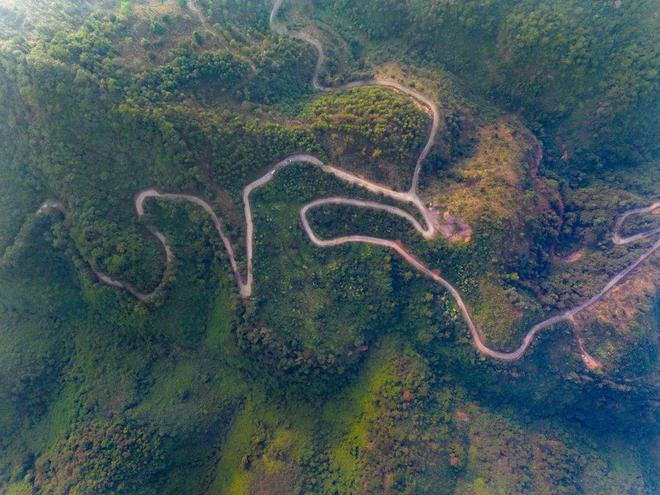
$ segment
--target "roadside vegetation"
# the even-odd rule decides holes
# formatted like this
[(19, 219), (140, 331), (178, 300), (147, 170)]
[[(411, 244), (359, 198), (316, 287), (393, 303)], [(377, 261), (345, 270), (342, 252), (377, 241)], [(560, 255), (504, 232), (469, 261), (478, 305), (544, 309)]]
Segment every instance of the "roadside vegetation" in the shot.
[[(134, 193), (150, 186), (164, 192), (196, 194), (214, 207), (243, 267), (246, 249), (242, 189), (290, 153), (307, 153), (397, 190), (406, 190), (431, 126), (427, 112), (402, 93), (374, 87), (319, 94), (310, 84), (317, 53), (299, 39), (272, 35), (267, 21), (272, 3), (242, 0), (102, 1), (81, 5), (58, 0), (0, 9), (0, 492), (16, 495), (58, 494), (439, 494), (653, 494), (658, 490), (653, 457), (657, 410), (657, 255), (577, 323), (585, 346), (603, 368), (585, 369), (573, 331), (561, 325), (540, 336), (519, 363), (499, 363), (480, 356), (450, 293), (420, 275), (391, 251), (365, 244), (317, 249), (300, 226), (299, 208), (311, 200), (336, 195), (374, 201), (384, 200), (307, 165), (291, 165), (253, 194), (255, 297), (240, 298), (224, 249), (207, 214), (191, 203), (148, 200), (143, 222), (133, 210)], [(516, 347), (529, 325), (583, 301), (655, 241), (616, 247), (609, 240), (616, 215), (657, 199), (657, 50), (651, 2), (426, 1), (319, 0), (297, 4), (289, 0), (279, 22), (314, 25), (323, 40), (334, 40), (323, 75), (326, 85), (370, 74), (406, 72), (406, 83), (435, 95), (442, 113), (440, 132), (421, 175), (421, 198), (472, 229), (469, 238), (424, 240), (403, 220), (380, 212), (343, 206), (313, 210), (309, 220), (321, 238), (360, 234), (397, 240), (461, 291), (488, 344), (503, 351)], [(148, 292), (158, 285), (166, 269), (162, 246), (144, 227), (152, 224), (165, 234), (176, 258), (162, 293), (148, 304), (98, 281), (94, 269)], [(627, 235), (656, 226), (657, 215), (647, 214), (625, 225)], [(66, 209), (35, 214), (46, 199), (60, 200)]]

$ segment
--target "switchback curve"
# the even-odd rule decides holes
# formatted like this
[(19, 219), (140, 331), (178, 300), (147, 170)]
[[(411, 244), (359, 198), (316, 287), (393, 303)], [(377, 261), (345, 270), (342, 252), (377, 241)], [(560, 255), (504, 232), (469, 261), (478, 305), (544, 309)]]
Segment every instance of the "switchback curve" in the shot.
[[(322, 44), (307, 33), (297, 32), (291, 33), (277, 25), (277, 16), (283, 0), (276, 0), (270, 14), (271, 27), (276, 34), (289, 34), (314, 46), (318, 54), (312, 81), (315, 88), (323, 92), (338, 91), (367, 86), (379, 86), (386, 87), (405, 93), (426, 107), (432, 115), (433, 123), (429, 138), (417, 160), (410, 188), (407, 192), (394, 191), (334, 166), (324, 163), (314, 156), (303, 154), (294, 154), (278, 162), (264, 175), (246, 186), (243, 191), (244, 210), (246, 225), (246, 252), (247, 267), (245, 278), (241, 274), (231, 243), (223, 231), (220, 220), (211, 206), (201, 198), (187, 194), (162, 193), (153, 188), (143, 190), (135, 196), (135, 208), (139, 218), (144, 216), (144, 202), (150, 198), (169, 200), (184, 200), (200, 206), (210, 215), (216, 230), (226, 249), (242, 298), (251, 297), (253, 289), (253, 241), (254, 229), (250, 199), (250, 193), (271, 181), (277, 171), (293, 163), (305, 163), (315, 166), (345, 182), (361, 187), (373, 193), (379, 193), (401, 203), (411, 203), (421, 213), (425, 226), (404, 210), (381, 203), (337, 197), (319, 199), (304, 205), (300, 212), (303, 228), (313, 244), (320, 247), (330, 247), (348, 243), (365, 243), (380, 246), (394, 250), (409, 264), (421, 273), (447, 289), (455, 300), (469, 329), (476, 349), (486, 356), (503, 361), (515, 361), (521, 358), (539, 332), (564, 321), (573, 323), (575, 315), (596, 303), (619, 282), (653, 254), (660, 246), (660, 238), (633, 263), (617, 274), (594, 296), (577, 306), (560, 314), (548, 318), (534, 325), (525, 335), (519, 347), (511, 352), (496, 351), (485, 345), (459, 292), (435, 270), (431, 270), (397, 241), (361, 235), (354, 235), (325, 240), (317, 236), (311, 226), (307, 217), (309, 211), (320, 206), (331, 204), (376, 209), (396, 215), (408, 221), (418, 233), (426, 239), (431, 239), (439, 234), (436, 212), (424, 206), (417, 193), (421, 165), (433, 146), (439, 123), (439, 111), (432, 99), (396, 81), (381, 79), (370, 79), (348, 83), (334, 88), (322, 86), (319, 82), (319, 76), (325, 57)], [(648, 207), (629, 210), (616, 221), (612, 238), (613, 244), (627, 244), (645, 239), (660, 233), (660, 227), (628, 237), (621, 237), (619, 231), (628, 217), (656, 210), (660, 203), (655, 203)], [(94, 270), (99, 279), (109, 285), (127, 290), (140, 300), (147, 301), (154, 297), (157, 291), (147, 294), (140, 293), (128, 285)], [(152, 226), (146, 226), (163, 246), (168, 264), (173, 260), (173, 254), (165, 236)], [(41, 213), (51, 208), (64, 209), (61, 203), (48, 200), (36, 213)], [(587, 354), (578, 338), (585, 362), (593, 359)]]

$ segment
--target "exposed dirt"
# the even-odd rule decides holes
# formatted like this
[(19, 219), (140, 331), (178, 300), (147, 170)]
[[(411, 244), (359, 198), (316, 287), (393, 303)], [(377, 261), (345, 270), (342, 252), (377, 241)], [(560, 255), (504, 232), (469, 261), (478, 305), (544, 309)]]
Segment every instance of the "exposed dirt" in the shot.
[(570, 264), (574, 263), (582, 258), (584, 254), (584, 250), (583, 249), (579, 249), (567, 256), (563, 259), (563, 263)]
[[(243, 189), (243, 197), (246, 228), (247, 273), (243, 276), (235, 259), (232, 244), (223, 232), (220, 220), (211, 206), (204, 200), (193, 195), (162, 193), (154, 189), (147, 189), (135, 195), (135, 208), (139, 217), (144, 216), (144, 201), (150, 198), (189, 201), (203, 208), (211, 217), (217, 232), (225, 247), (242, 297), (251, 297), (253, 284), (253, 236), (254, 228), (250, 200), (250, 193), (271, 181), (277, 171), (294, 163), (307, 163), (348, 183), (406, 204), (412, 204), (423, 217), (424, 226), (403, 209), (375, 202), (336, 197), (324, 198), (307, 204), (299, 211), (303, 228), (313, 244), (320, 247), (330, 247), (348, 243), (364, 243), (381, 246), (396, 251), (405, 261), (424, 275), (447, 289), (455, 300), (471, 333), (475, 347), (481, 353), (492, 358), (504, 361), (514, 361), (519, 360), (534, 340), (537, 333), (561, 322), (571, 322), (576, 328), (575, 317), (596, 304), (632, 271), (652, 256), (660, 245), (659, 239), (633, 263), (612, 278), (600, 292), (576, 307), (537, 323), (527, 332), (518, 348), (511, 352), (495, 351), (485, 345), (459, 292), (435, 270), (430, 269), (404, 247), (399, 241), (360, 235), (353, 235), (326, 240), (319, 238), (309, 224), (307, 214), (309, 210), (326, 204), (345, 205), (382, 210), (405, 219), (426, 239), (431, 239), (439, 235), (469, 237), (471, 229), (447, 212), (443, 217), (445, 225), (439, 225), (437, 213), (424, 205), (417, 194), (419, 175), (422, 163), (433, 146), (439, 123), (439, 111), (435, 103), (425, 95), (396, 81), (379, 79), (356, 81), (332, 89), (319, 84), (318, 78), (324, 59), (323, 45), (308, 34), (299, 32), (290, 34), (311, 44), (317, 49), (319, 56), (313, 76), (314, 86), (321, 91), (338, 91), (352, 88), (377, 85), (390, 88), (408, 95), (431, 112), (433, 116), (433, 125), (426, 145), (417, 160), (410, 190), (406, 192), (395, 191), (323, 162), (311, 155), (295, 154), (281, 160), (260, 178), (249, 184)], [(614, 244), (626, 244), (638, 241), (660, 233), (659, 228), (624, 238), (618, 233), (628, 216), (660, 210), (660, 202), (647, 207), (628, 211), (617, 220), (612, 238)], [(151, 299), (161, 288), (149, 294), (140, 294), (126, 284), (96, 272), (100, 280), (109, 285), (128, 290), (141, 300)], [(149, 230), (163, 245), (168, 263), (172, 261), (173, 255), (164, 235), (149, 225)], [(591, 369), (597, 369), (601, 365), (585, 351), (580, 336), (576, 333), (585, 365)], [(276, 0), (270, 15), (271, 26), (276, 33), (289, 34), (286, 29), (278, 29), (275, 21), (283, 0)], [(61, 203), (51, 201), (46, 203), (39, 209), (39, 213), (51, 208), (63, 209)]]

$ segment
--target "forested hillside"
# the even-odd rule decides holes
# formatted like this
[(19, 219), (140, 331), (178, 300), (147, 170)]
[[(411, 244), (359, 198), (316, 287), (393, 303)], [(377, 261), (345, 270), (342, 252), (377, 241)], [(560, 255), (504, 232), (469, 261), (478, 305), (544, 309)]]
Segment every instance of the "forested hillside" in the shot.
[(657, 4), (651, 0), (635, 1), (602, 1), (560, 0), (549, 2), (534, 0), (450, 1), (416, 0), (374, 2), (370, 0), (322, 0), (317, 3), (332, 14), (327, 21), (348, 29), (352, 36), (379, 47), (385, 47), (381, 56), (387, 56), (391, 45), (415, 58), (416, 65), (443, 67), (459, 77), (470, 91), (493, 100), (501, 107), (522, 114), (558, 157), (565, 155), (578, 164), (593, 170), (601, 167), (630, 166), (657, 157), (658, 109), (657, 89), (660, 73), (657, 37), (652, 35), (658, 29)]
[(658, 141), (660, 47), (657, 4), (651, 1), (423, 0), (0, 0), (0, 492), (12, 495), (251, 495), (255, 494), (646, 495), (658, 493), (658, 378), (660, 185)]

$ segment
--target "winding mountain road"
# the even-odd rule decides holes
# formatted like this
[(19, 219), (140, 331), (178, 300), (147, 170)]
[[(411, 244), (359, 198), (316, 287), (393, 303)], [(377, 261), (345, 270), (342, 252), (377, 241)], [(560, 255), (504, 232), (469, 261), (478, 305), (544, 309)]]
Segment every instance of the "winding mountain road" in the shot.
[(616, 222), (614, 228), (614, 233), (612, 239), (613, 243), (617, 245), (623, 245), (660, 234), (660, 227), (655, 228), (648, 231), (625, 237), (620, 236), (618, 233), (626, 219), (631, 216), (638, 215), (660, 211), (660, 202), (656, 202), (647, 207), (629, 210), (620, 216)]
[[(312, 155), (296, 154), (287, 157), (275, 164), (261, 177), (246, 186), (243, 191), (244, 212), (246, 225), (246, 257), (247, 267), (245, 277), (241, 274), (230, 240), (223, 232), (221, 222), (211, 205), (197, 196), (186, 194), (162, 193), (153, 188), (146, 189), (136, 194), (134, 204), (138, 217), (144, 217), (144, 202), (152, 198), (175, 201), (187, 201), (199, 206), (208, 213), (225, 248), (242, 297), (249, 298), (253, 291), (253, 256), (254, 228), (250, 197), (252, 192), (270, 182), (279, 170), (295, 163), (306, 163), (334, 176), (345, 182), (405, 204), (412, 204), (422, 217), (424, 225), (403, 209), (382, 203), (339, 197), (330, 197), (315, 200), (303, 206), (300, 212), (302, 225), (311, 242), (316, 246), (324, 248), (350, 243), (363, 243), (380, 246), (396, 251), (408, 264), (427, 277), (446, 288), (455, 300), (469, 329), (476, 349), (485, 356), (502, 361), (515, 361), (520, 359), (532, 343), (539, 332), (562, 322), (574, 323), (574, 316), (592, 306), (625, 277), (653, 254), (660, 246), (660, 238), (633, 263), (617, 274), (594, 296), (577, 306), (560, 314), (548, 318), (536, 324), (529, 329), (518, 348), (510, 352), (503, 352), (492, 349), (484, 343), (461, 295), (451, 284), (413, 255), (398, 241), (362, 235), (353, 235), (324, 240), (316, 235), (308, 219), (309, 211), (325, 205), (340, 205), (381, 210), (403, 218), (425, 239), (431, 239), (441, 234), (437, 212), (425, 207), (418, 195), (418, 183), (422, 164), (433, 146), (439, 125), (439, 111), (437, 106), (429, 97), (396, 81), (384, 79), (369, 79), (352, 82), (331, 88), (323, 86), (319, 81), (319, 76), (325, 60), (325, 54), (321, 42), (304, 32), (290, 32), (278, 24), (277, 19), (283, 0), (276, 0), (270, 14), (270, 25), (274, 33), (293, 36), (310, 44), (316, 49), (318, 56), (312, 79), (313, 87), (322, 92), (339, 91), (368, 86), (379, 86), (393, 89), (409, 96), (429, 110), (433, 123), (428, 140), (417, 160), (409, 190), (405, 192), (396, 191), (374, 183), (350, 172), (325, 163)], [(660, 234), (660, 227), (628, 237), (622, 237), (619, 232), (628, 217), (658, 210), (660, 203), (654, 203), (648, 207), (629, 210), (619, 217), (615, 224), (612, 239), (613, 243), (619, 245), (633, 243)], [(144, 302), (152, 299), (163, 284), (152, 293), (143, 294), (126, 284), (94, 270), (99, 279), (106, 284), (127, 290)], [(167, 263), (173, 262), (173, 254), (165, 236), (153, 226), (146, 226), (163, 246)], [(586, 366), (594, 369), (596, 361), (585, 352), (581, 339), (576, 335)], [(48, 200), (37, 212), (41, 213), (53, 207), (65, 211), (61, 203)]]

